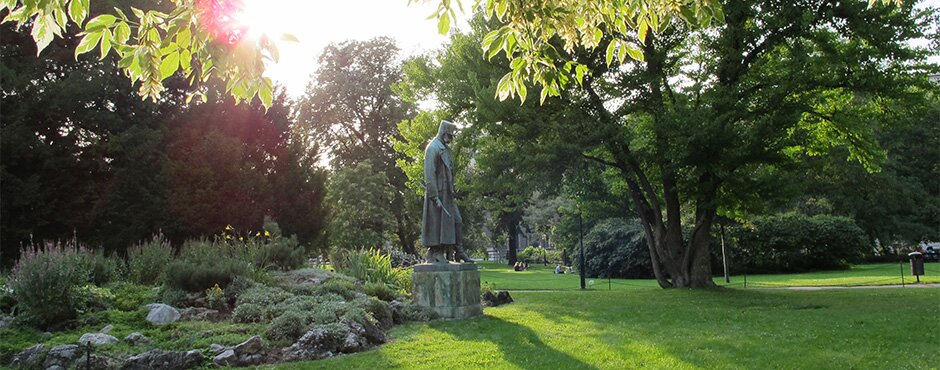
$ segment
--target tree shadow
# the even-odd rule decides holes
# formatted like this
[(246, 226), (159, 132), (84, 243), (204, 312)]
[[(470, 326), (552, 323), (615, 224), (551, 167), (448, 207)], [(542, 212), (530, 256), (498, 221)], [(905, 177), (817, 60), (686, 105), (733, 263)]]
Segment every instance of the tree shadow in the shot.
[[(542, 341), (539, 335), (528, 327), (491, 316), (484, 316), (473, 320), (451, 321), (442, 321), (431, 323), (430, 328), (447, 334), (461, 341), (480, 342), (487, 342), (497, 345), (503, 361), (507, 361), (522, 368), (594, 369), (599, 369), (566, 353), (554, 349)], [(480, 329), (464, 327), (468, 325), (472, 325)]]

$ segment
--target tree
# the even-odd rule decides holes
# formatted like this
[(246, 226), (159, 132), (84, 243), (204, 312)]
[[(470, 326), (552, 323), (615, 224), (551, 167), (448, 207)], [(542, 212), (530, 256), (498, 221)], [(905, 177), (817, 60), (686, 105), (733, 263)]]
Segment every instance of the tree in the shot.
[(163, 146), (161, 123), (179, 111), (184, 91), (177, 80), (169, 81), (169, 89), (159, 104), (134, 99), (134, 92), (118, 73), (115, 61), (74, 60), (71, 49), (78, 41), (74, 36), (55, 40), (38, 59), (35, 55), (35, 48), (29, 36), (15, 32), (9, 24), (0, 26), (0, 135), (0, 199), (0, 241), (4, 262), (9, 262), (17, 256), (19, 246), (25, 243), (77, 237), (96, 246), (102, 245), (109, 250), (119, 250), (157, 231), (165, 221), (164, 189), (159, 174), (165, 158), (151, 151)]
[(332, 247), (348, 250), (369, 247), (381, 248), (394, 223), (393, 213), (387, 206), (393, 196), (392, 189), (387, 186), (388, 180), (383, 172), (374, 170), (369, 160), (365, 160), (352, 167), (343, 168), (334, 172), (330, 180), (326, 199), (331, 211), (328, 233)]
[[(825, 154), (833, 146), (846, 149), (850, 158), (875, 171), (884, 154), (874, 139), (879, 120), (891, 115), (903, 115), (925, 95), (927, 81), (923, 50), (913, 49), (904, 41), (926, 33), (925, 14), (916, 14), (910, 4), (900, 8), (869, 8), (857, 2), (811, 1), (797, 8), (787, 4), (732, 0), (724, 3), (724, 24), (713, 29), (697, 30), (675, 21), (667, 31), (646, 34), (642, 45), (643, 61), (632, 60), (607, 68), (606, 54), (598, 50), (577, 50), (567, 56), (589, 67), (582, 88), (564, 91), (565, 109), (559, 109), (564, 120), (507, 119), (495, 124), (484, 120), (474, 122), (479, 130), (489, 130), (513, 144), (539, 143), (530, 147), (534, 153), (566, 153), (604, 167), (610, 194), (623, 196), (640, 218), (652, 260), (653, 273), (662, 287), (713, 287), (708, 245), (713, 222), (718, 211), (732, 212), (748, 205), (742, 201), (761, 193), (768, 168), (784, 171), (799, 159), (798, 153)], [(482, 67), (452, 74), (465, 77), (459, 83), (492, 91), (501, 88), (475, 76)], [(563, 158), (550, 166), (552, 173), (573, 162)], [(552, 112), (551, 99), (542, 110)]]
[(420, 224), (420, 202), (407, 191), (406, 176), (395, 164), (400, 158), (393, 148), (392, 140), (399, 137), (397, 123), (413, 115), (413, 105), (403, 101), (393, 93), (392, 88), (401, 78), (401, 65), (396, 60), (399, 51), (393, 40), (384, 37), (365, 41), (351, 41), (327, 46), (320, 58), (320, 65), (317, 75), (307, 88), (306, 94), (298, 103), (297, 122), (306, 132), (310, 142), (328, 150), (327, 154), (334, 169), (352, 168), (365, 161), (370, 161), (373, 168), (383, 173), (387, 179), (386, 185), (393, 194), (384, 206), (393, 212), (395, 222), (391, 226), (399, 248), (410, 253), (414, 253)]

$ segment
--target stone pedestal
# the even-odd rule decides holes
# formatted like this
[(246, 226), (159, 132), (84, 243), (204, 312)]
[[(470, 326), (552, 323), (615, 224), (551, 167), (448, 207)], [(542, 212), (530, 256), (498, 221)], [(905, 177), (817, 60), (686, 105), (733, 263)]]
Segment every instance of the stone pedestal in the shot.
[(482, 308), (480, 300), (480, 275), (476, 265), (467, 263), (427, 263), (414, 266), (413, 281), (413, 300), (415, 304), (433, 309), (441, 318), (454, 319), (462, 319), (482, 315)]

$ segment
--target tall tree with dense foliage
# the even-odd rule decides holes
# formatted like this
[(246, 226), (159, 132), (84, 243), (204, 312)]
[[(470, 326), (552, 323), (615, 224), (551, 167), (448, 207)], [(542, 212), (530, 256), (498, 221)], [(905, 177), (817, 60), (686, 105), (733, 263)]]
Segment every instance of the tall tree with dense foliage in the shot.
[(414, 254), (420, 220), (419, 200), (405, 187), (406, 175), (394, 165), (400, 156), (393, 150), (392, 140), (399, 136), (397, 123), (413, 115), (413, 104), (403, 102), (391, 89), (401, 78), (401, 64), (397, 61), (399, 49), (390, 38), (376, 38), (368, 41), (351, 41), (327, 46), (319, 59), (320, 65), (314, 80), (308, 86), (306, 94), (298, 103), (297, 121), (311, 142), (325, 149), (334, 169), (352, 168), (365, 161), (370, 161), (373, 168), (385, 175), (391, 196), (384, 205), (393, 212), (395, 223), (390, 227), (400, 249)]
[[(906, 115), (928, 91), (924, 53), (906, 42), (929, 32), (929, 13), (916, 12), (911, 3), (901, 7), (870, 7), (864, 2), (812, 1), (797, 7), (782, 3), (733, 0), (723, 2), (724, 16), (720, 27), (698, 30), (676, 21), (664, 32), (645, 34), (643, 43), (635, 42), (643, 54), (642, 61), (628, 60), (608, 67), (604, 49), (576, 50), (565, 56), (589, 67), (582, 88), (563, 92), (567, 122), (555, 124), (550, 120), (503, 120), (498, 123), (474, 122), (518, 145), (529, 142), (594, 162), (616, 177), (607, 183), (630, 201), (641, 222), (651, 254), (653, 271), (661, 287), (713, 287), (709, 246), (712, 225), (719, 210), (736, 213), (767, 186), (766, 180), (800, 159), (800, 153), (824, 155), (832, 148), (844, 148), (849, 158), (875, 171), (885, 156), (875, 137), (881, 122), (891, 122), (894, 115)], [(479, 66), (455, 74), (457, 83), (493, 92), (500, 87), (492, 78), (481, 79), (475, 72), (485, 68)], [(441, 69), (452, 68), (442, 59)], [(565, 161), (556, 161), (553, 171)]]

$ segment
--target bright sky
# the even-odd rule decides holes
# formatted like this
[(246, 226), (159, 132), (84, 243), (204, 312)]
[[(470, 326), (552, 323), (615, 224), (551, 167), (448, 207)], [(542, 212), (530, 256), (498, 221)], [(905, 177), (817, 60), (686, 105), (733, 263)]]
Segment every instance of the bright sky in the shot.
[[(270, 66), (265, 74), (286, 87), (289, 95), (296, 98), (303, 94), (308, 81), (318, 66), (317, 60), (324, 47), (331, 43), (338, 43), (348, 40), (366, 40), (380, 36), (387, 36), (396, 40), (403, 57), (437, 49), (446, 41), (447, 36), (438, 34), (436, 19), (425, 19), (437, 9), (439, 1), (422, 1), (409, 5), (407, 0), (341, 0), (323, 1), (301, 0), (245, 0), (245, 22), (277, 40), (281, 34), (288, 33), (298, 37), (299, 43), (278, 41), (280, 63)], [(461, 29), (467, 29), (466, 20), (468, 16), (457, 11), (460, 21), (451, 23)]]

